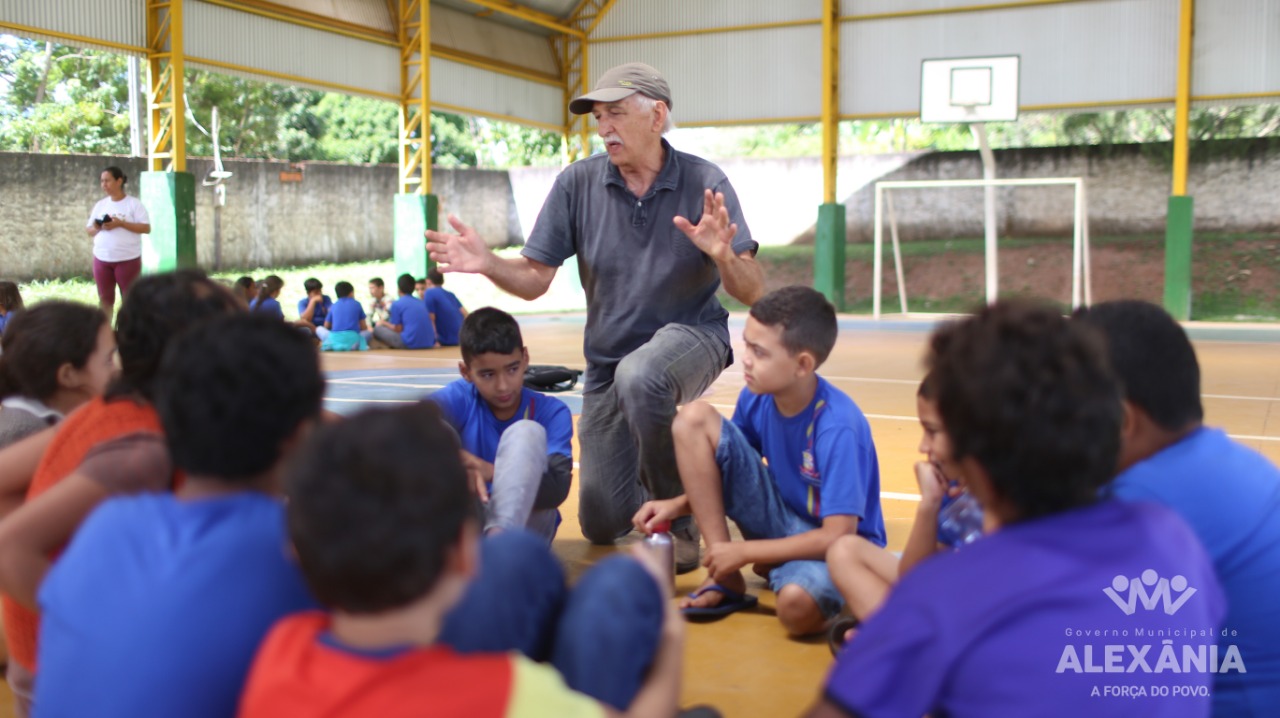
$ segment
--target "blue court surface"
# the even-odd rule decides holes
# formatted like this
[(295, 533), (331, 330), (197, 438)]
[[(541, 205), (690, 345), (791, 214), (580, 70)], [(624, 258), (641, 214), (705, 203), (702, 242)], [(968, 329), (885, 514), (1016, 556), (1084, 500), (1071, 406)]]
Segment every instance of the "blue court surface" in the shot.
[[(327, 384), (324, 409), (348, 416), (373, 407), (388, 407), (417, 401), (460, 377), (456, 367), (436, 367), (432, 368), (411, 368), (331, 371), (326, 373)], [(573, 414), (580, 414), (582, 401), (580, 389), (553, 395), (566, 402)]]

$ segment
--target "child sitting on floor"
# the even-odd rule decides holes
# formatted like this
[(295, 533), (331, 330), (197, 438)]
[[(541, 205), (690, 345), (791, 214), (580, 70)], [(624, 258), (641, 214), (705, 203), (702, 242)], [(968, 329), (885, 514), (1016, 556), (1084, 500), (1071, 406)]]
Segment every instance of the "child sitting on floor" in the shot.
[(87, 401), (102, 395), (115, 373), (115, 336), (105, 315), (96, 307), (65, 301), (46, 301), (24, 311), (14, 319), (0, 343), (5, 350), (0, 356), (0, 448), (53, 425)]
[(422, 349), (431, 348), (436, 345), (436, 338), (427, 308), (422, 300), (414, 296), (414, 280), (410, 274), (403, 274), (396, 280), (400, 296), (391, 307), (389, 319), (375, 327), (374, 338), (391, 349)]
[(242, 300), (246, 307), (251, 307), (257, 298), (258, 292), (258, 283), (254, 281), (252, 277), (246, 275), (238, 278), (233, 285), (232, 290), (236, 297)]
[(112, 499), (98, 508), (85, 522), (40, 588), (42, 616), (36, 701), (39, 716), (173, 716), (217, 718), (233, 715), (254, 653), (271, 624), (288, 613), (316, 607), (289, 552), (277, 471), (318, 419), (325, 387), (312, 342), (294, 329), (264, 317), (241, 315), (212, 320), (184, 332), (166, 352), (155, 402), (175, 465), (186, 475), (179, 490)]
[(529, 360), (516, 319), (501, 310), (486, 306), (466, 317), (459, 334), (462, 357), (459, 368), (462, 378), (431, 394), (428, 399), (440, 405), (448, 422), (459, 433), (472, 489), (485, 506), (485, 531), (526, 528), (551, 540), (561, 519), (557, 508), (566, 498), (570, 487), (572, 468), (572, 418), (568, 407), (560, 400), (523, 387), (523, 381)]
[(368, 319), (371, 327), (375, 327), (388, 319), (391, 302), (385, 295), (385, 281), (380, 277), (375, 277), (369, 280), (368, 288), (371, 299), (368, 312)]
[(537, 716), (674, 715), (679, 689), (683, 625), (659, 583), (662, 572), (650, 551), (606, 558), (584, 574), (570, 593), (565, 588), (563, 571), (542, 540), (522, 531), (508, 531), (481, 541), (457, 441), (433, 404), (426, 402), (398, 409), (366, 412), (344, 424), (321, 427), (287, 474), (288, 524), (293, 546), (310, 587), (331, 612), (286, 617), (273, 628), (256, 657), (241, 704), (240, 718), (452, 715), (473, 718), (521, 718)]
[(962, 549), (930, 557), (907, 572), (839, 655), (810, 716), (874, 716), (886, 718), (1063, 716), (1185, 718), (1210, 716), (1210, 686), (1216, 673), (1243, 670), (1233, 638), (1219, 634), (1227, 605), (1211, 562), (1189, 527), (1170, 510), (1157, 504), (1099, 500), (1099, 490), (1115, 473), (1123, 418), (1120, 386), (1108, 367), (1099, 336), (1047, 303), (1003, 300), (934, 331), (926, 361), (937, 382), (937, 407), (948, 440), (940, 456), (984, 508), (985, 536)]
[(371, 335), (367, 326), (365, 313), (362, 306), (353, 297), (354, 288), (349, 282), (341, 281), (334, 286), (338, 300), (331, 309), (325, 322), (325, 328), (329, 330), (329, 334), (322, 343), (321, 349), (325, 351), (350, 351), (355, 350), (364, 351), (368, 349), (367, 341)]
[(257, 295), (249, 305), (251, 313), (260, 313), (275, 319), (283, 321), (284, 317), (278, 298), (284, 285), (283, 280), (276, 275), (267, 275), (258, 285)]
[(16, 313), (22, 309), (24, 305), (17, 284), (10, 281), (0, 281), (0, 336), (4, 335), (7, 325)]
[[(747, 386), (741, 391), (732, 419), (724, 419), (710, 403), (696, 402), (681, 408), (672, 429), (684, 496), (645, 503), (633, 518), (636, 527), (647, 533), (660, 523), (692, 511), (708, 547), (703, 562), (710, 574), (704, 585), (680, 603), (689, 618), (715, 618), (756, 605), (757, 599), (746, 594), (741, 568), (752, 563), (777, 595), (777, 616), (791, 636), (820, 632), (844, 605), (824, 562), (826, 550), (841, 536), (856, 533), (882, 547), (886, 541), (879, 501), (878, 459), (867, 420), (855, 402), (816, 373), (834, 345), (838, 329), (833, 306), (814, 289), (794, 285), (769, 293), (752, 306), (743, 335), (746, 348), (742, 361)], [(746, 541), (731, 542), (725, 517), (735, 520)]]
[(41, 431), (4, 450), (0, 470), (23, 479), (25, 502), (0, 523), (0, 588), (3, 592), (4, 623), (11, 659), (6, 676), (19, 706), (29, 706), (36, 665), (39, 616), (35, 611), (37, 590), (49, 568), (91, 510), (112, 495), (172, 489), (177, 479), (164, 445), (160, 421), (152, 404), (163, 351), (177, 334), (210, 317), (244, 311), (228, 289), (197, 270), (180, 270), (171, 273), (142, 276), (131, 286), (118, 315), (116, 339), (121, 370), (104, 395), (88, 402), (57, 427)]
[(438, 269), (431, 269), (427, 276), (428, 285), (423, 297), (433, 322), (438, 340), (442, 346), (455, 346), (459, 344), (459, 332), (462, 324), (468, 313), (455, 294), (443, 288), (444, 276)]
[(942, 426), (937, 407), (935, 381), (931, 374), (920, 383), (917, 394), (917, 411), (923, 434), (918, 449), (927, 459), (915, 464), (915, 474), (921, 495), (913, 525), (901, 558), (860, 536), (843, 536), (828, 549), (827, 564), (833, 580), (845, 600), (850, 614), (832, 625), (829, 635), (832, 651), (838, 650), (848, 638), (849, 632), (878, 609), (889, 591), (899, 578), (922, 560), (940, 551), (953, 549), (970, 542), (980, 535), (982, 514), (974, 499), (947, 477), (958, 475), (958, 469), (943, 458), (950, 455), (949, 440)]
[(322, 342), (327, 336), (329, 331), (325, 326), (328, 316), (333, 304), (331, 298), (323, 292), (323, 284), (317, 278), (309, 278), (304, 281), (304, 288), (307, 294), (305, 298), (298, 301), (298, 316), (297, 325), (309, 330)]

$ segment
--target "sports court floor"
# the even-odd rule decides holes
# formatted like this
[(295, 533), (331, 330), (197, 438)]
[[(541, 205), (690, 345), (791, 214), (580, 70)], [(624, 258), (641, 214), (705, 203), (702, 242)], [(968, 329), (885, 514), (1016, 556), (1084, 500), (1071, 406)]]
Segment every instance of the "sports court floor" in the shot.
[[(831, 660), (825, 642), (788, 640), (772, 613), (774, 598), (759, 578), (749, 574), (748, 587), (762, 598), (757, 612), (736, 614), (716, 623), (687, 625), (682, 704), (711, 703), (729, 717), (796, 715), (814, 701)], [(890, 548), (900, 551), (910, 528), (918, 494), (912, 472), (919, 435), (914, 396), (922, 371), (920, 361), (933, 320), (924, 319), (873, 321), (845, 316), (837, 346), (820, 372), (854, 399), (869, 417), (880, 460), (883, 508)], [(1280, 327), (1200, 324), (1189, 327), (1201, 361), (1207, 423), (1221, 427), (1275, 461), (1280, 461)], [(371, 407), (413, 401), (457, 377), (458, 350), (446, 348), (423, 351), (384, 351), (322, 355), (330, 384), (325, 407), (347, 415)], [(533, 363), (583, 367), (581, 348), (584, 315), (546, 315), (520, 318)], [(562, 508), (565, 520), (553, 547), (574, 575), (613, 549), (588, 546), (578, 527), (576, 490)], [(728, 415), (742, 386), (741, 371), (730, 366), (705, 397)], [(677, 591), (688, 592), (701, 583), (705, 573), (701, 570), (678, 578)], [(743, 314), (729, 320), (736, 348), (740, 351)], [(576, 416), (581, 407), (580, 393), (561, 394)], [(7, 689), (0, 689), (0, 718), (11, 716)]]
[[(756, 613), (737, 614), (716, 623), (688, 625), (683, 704), (712, 703), (730, 717), (796, 715), (815, 698), (831, 659), (824, 641), (799, 642), (787, 639), (773, 615), (773, 598), (760, 579), (750, 575), (748, 585), (762, 597)], [(873, 321), (845, 316), (838, 344), (820, 373), (856, 400), (870, 420), (880, 460), (883, 508), (890, 548), (901, 551), (914, 514), (917, 491), (912, 471), (919, 437), (914, 395), (922, 372), (920, 361), (933, 320), (925, 319)], [(1280, 461), (1280, 327), (1250, 327), (1234, 325), (1196, 325), (1189, 327), (1202, 364), (1206, 419), (1276, 461)], [(427, 351), (324, 355), (330, 381), (328, 408), (341, 413), (355, 412), (373, 403), (411, 400), (456, 378), (457, 349), (439, 349)], [(533, 363), (584, 367), (581, 349), (584, 315), (551, 315), (520, 318)], [(574, 574), (612, 549), (589, 546), (578, 530), (576, 491), (571, 491), (554, 549)], [(728, 415), (743, 384), (740, 369), (729, 367), (705, 397)], [(677, 589), (687, 593), (705, 578), (702, 570), (678, 578)], [(729, 324), (738, 351), (744, 315), (735, 315)], [(560, 394), (577, 416), (580, 406), (580, 393)]]

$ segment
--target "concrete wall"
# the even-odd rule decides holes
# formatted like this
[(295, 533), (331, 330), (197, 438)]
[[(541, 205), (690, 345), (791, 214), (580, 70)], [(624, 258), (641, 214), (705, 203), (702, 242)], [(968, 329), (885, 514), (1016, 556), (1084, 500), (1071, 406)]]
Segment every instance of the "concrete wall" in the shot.
[[(386, 258), (392, 254), (392, 198), (397, 190), (397, 169), (393, 166), (358, 166), (312, 162), (299, 165), (270, 161), (236, 160), (223, 163), (235, 175), (227, 181), (227, 203), (221, 212), (222, 266), (251, 268), (327, 261), (338, 262)], [(128, 194), (138, 196), (138, 174), (146, 169), (144, 160), (121, 157), (0, 153), (0, 258), (0, 276), (28, 279), (90, 273), (92, 242), (82, 230), (92, 206), (102, 196), (97, 180), (103, 167), (117, 164), (129, 175)], [(496, 247), (522, 242), (509, 176), (505, 171), (436, 169), (433, 174), (434, 191), (441, 197), (441, 227), (446, 213), (454, 212), (473, 225)], [(214, 222), (213, 189), (199, 186), (212, 164), (210, 160), (190, 159), (187, 166), (197, 181), (197, 255), (203, 267), (212, 267), (214, 255)], [(301, 171), (302, 182), (284, 182), (280, 174)]]
[[(1084, 177), (1086, 186), (1089, 224), (1092, 236), (1163, 233), (1172, 179), (1167, 145), (1123, 145), (1108, 147), (1055, 147), (995, 151), (997, 176), (1007, 178)], [(1208, 147), (1210, 158), (1192, 158), (1187, 192), (1194, 197), (1196, 231), (1280, 233), (1280, 144), (1263, 141), (1227, 141)], [(902, 240), (982, 236), (982, 188), (893, 190), (893, 201)], [(1030, 188), (999, 188), (997, 194), (999, 232), (1007, 236), (1070, 236), (1072, 224), (1072, 189), (1068, 187), (1034, 187)], [(900, 168), (872, 180), (929, 180), (981, 178), (981, 164), (977, 151), (931, 153), (911, 159)], [(871, 181), (845, 199), (850, 241), (871, 241), (873, 229), (874, 196)], [(812, 239), (812, 227), (805, 236)]]
[[(228, 202), (222, 213), (222, 266), (247, 268), (388, 258), (392, 250), (392, 198), (396, 191), (396, 167), (238, 160), (225, 163), (234, 176), (227, 184)], [(130, 175), (132, 195), (145, 162), (121, 157), (0, 153), (0, 275), (19, 279), (87, 274), (91, 266), (91, 243), (82, 229), (92, 205), (99, 198), (98, 177), (103, 166), (118, 164)], [(998, 175), (1005, 178), (1082, 176), (1086, 181), (1092, 234), (1162, 233), (1171, 177), (1160, 147), (1044, 148), (996, 151)], [(1190, 181), (1197, 231), (1280, 232), (1280, 145), (1263, 141), (1222, 142), (1209, 149), (1214, 159), (1192, 159)], [(446, 214), (455, 213), (495, 246), (519, 244), (527, 236), (559, 170), (553, 167), (507, 170), (434, 170), (434, 190), (441, 198), (441, 227)], [(765, 245), (810, 240), (823, 186), (818, 158), (724, 160), (719, 163), (736, 187), (754, 237)], [(870, 241), (874, 181), (978, 178), (982, 173), (976, 151), (844, 157), (840, 160), (839, 195), (845, 198), (850, 241)], [(903, 240), (981, 235), (982, 191), (978, 189), (895, 190), (895, 208)], [(1070, 188), (1002, 188), (997, 194), (1001, 235), (1070, 235), (1072, 210)], [(197, 240), (201, 265), (211, 267), (214, 254), (213, 190), (197, 186)], [(194, 158), (188, 163), (199, 184), (212, 163)], [(282, 182), (281, 173), (300, 169), (302, 182)]]

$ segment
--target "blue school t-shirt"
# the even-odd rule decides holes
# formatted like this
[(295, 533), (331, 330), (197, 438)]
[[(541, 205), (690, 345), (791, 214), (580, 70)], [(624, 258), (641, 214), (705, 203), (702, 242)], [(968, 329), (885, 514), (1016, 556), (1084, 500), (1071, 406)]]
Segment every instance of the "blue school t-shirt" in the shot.
[[(331, 298), (327, 295), (322, 295), (322, 301), (316, 307), (312, 319), (312, 323), (316, 326), (323, 326), (333, 305)], [(309, 297), (305, 297), (298, 302), (298, 314), (300, 318), (305, 311), (309, 303)]]
[(260, 313), (273, 318), (283, 320), (284, 317), (281, 306), (276, 298), (257, 298), (250, 304), (250, 311), (253, 313)]
[(566, 404), (559, 399), (523, 387), (520, 407), (510, 420), (499, 421), (472, 383), (461, 378), (426, 397), (441, 407), (446, 420), (459, 434), (463, 448), (479, 458), (491, 463), (495, 460), (499, 441), (503, 432), (516, 421), (530, 419), (542, 425), (547, 432), (547, 456), (559, 455), (571, 457), (572, 422), (571, 413)]
[(459, 344), (459, 332), (464, 319), (461, 312), (462, 304), (454, 294), (440, 287), (432, 287), (427, 289), (424, 295), (424, 300), (429, 312), (435, 314), (435, 327), (438, 340), (442, 345), (455, 346)]
[(391, 305), (389, 320), (391, 324), (400, 325), (402, 329), (401, 335), (406, 348), (411, 349), (432, 348), (436, 342), (435, 333), (425, 303), (412, 295), (403, 295)]
[(2, 336), (4, 332), (8, 322), (15, 312), (10, 311), (0, 316), (0, 336)]
[(180, 500), (168, 493), (110, 499), (89, 516), (38, 591), (42, 614), (36, 695), (39, 715), (52, 717), (93, 715), (102, 718), (150, 715), (219, 718), (235, 715), (238, 699), (256, 650), (272, 624), (287, 614), (318, 607), (291, 558), (282, 501), (264, 494), (246, 491), (200, 500)]
[(358, 331), (361, 320), (366, 319), (366, 314), (362, 306), (352, 297), (348, 296), (338, 300), (329, 311), (328, 320), (331, 325), (330, 329), (335, 332), (344, 331)]
[(880, 486), (877, 454), (868, 422), (859, 407), (845, 394), (819, 376), (814, 398), (804, 410), (792, 417), (785, 417), (778, 411), (772, 394), (755, 394), (745, 387), (740, 394), (732, 421), (766, 461), (782, 497), (790, 508), (816, 528), (826, 516), (851, 515), (859, 517), (857, 533), (881, 547), (887, 543), (879, 499)]
[(1123, 471), (1109, 487), (1114, 496), (1128, 501), (1153, 501), (1168, 507), (1186, 521), (1209, 554), (1229, 602), (1224, 628), (1238, 632), (1231, 640), (1238, 645), (1248, 672), (1219, 673), (1214, 682), (1213, 715), (1218, 716), (1270, 716), (1280, 709), (1280, 470), (1266, 457), (1231, 439), (1219, 428), (1200, 428), (1176, 443)]
[[(1110, 501), (1006, 526), (957, 551), (933, 555), (901, 577), (878, 612), (865, 622), (837, 660), (825, 683), (824, 696), (850, 714), (874, 718), (918, 718), (924, 714), (957, 718), (1022, 718), (1033, 715), (1106, 717), (1208, 718), (1210, 673), (1206, 671), (1225, 610), (1225, 600), (1207, 555), (1183, 520), (1163, 506)], [(1177, 665), (1162, 662), (1166, 651)]]

